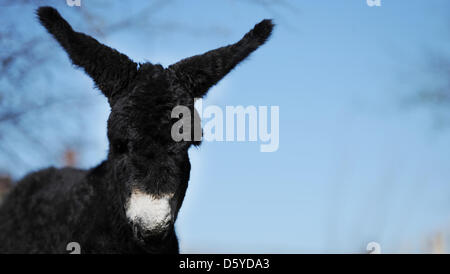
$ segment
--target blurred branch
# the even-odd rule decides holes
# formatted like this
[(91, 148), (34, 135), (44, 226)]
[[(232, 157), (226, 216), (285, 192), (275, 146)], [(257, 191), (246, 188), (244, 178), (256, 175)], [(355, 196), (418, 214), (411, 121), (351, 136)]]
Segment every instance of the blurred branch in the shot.
[(450, 57), (443, 52), (428, 52), (424, 55), (426, 56), (425, 75), (430, 76), (432, 80), (426, 86), (419, 89), (408, 101), (411, 105), (415, 106), (422, 105), (428, 107), (431, 111), (434, 117), (434, 124), (436, 128), (441, 129), (450, 127)]
[(134, 25), (139, 25), (140, 22), (144, 22), (144, 24), (148, 24), (148, 21), (141, 19), (144, 18), (149, 18), (159, 10), (172, 3), (172, 0), (158, 0), (160, 1), (155, 1), (149, 5), (142, 9), (140, 11), (109, 25), (104, 27), (103, 33), (110, 34), (115, 32), (120, 31)]
[(428, 71), (435, 77), (435, 83), (439, 84), (436, 88), (426, 89), (422, 90), (419, 94), (421, 98), (424, 102), (430, 103), (436, 105), (450, 105), (450, 57), (445, 55), (444, 53), (433, 53), (431, 54), (427, 54), (429, 60), (428, 65)]
[(293, 25), (285, 19), (286, 17), (282, 15), (282, 12), (289, 12), (296, 15), (300, 14), (300, 9), (291, 2), (283, 0), (247, 0), (245, 1), (256, 6), (260, 6), (273, 16), (278, 18), (276, 23), (281, 23), (287, 28), (291, 31), (297, 31), (297, 26)]
[[(176, 0), (156, 0), (147, 2), (142, 6), (134, 2), (86, 1), (78, 8), (67, 8), (66, 1), (0, 0), (0, 17), (3, 21), (0, 26), (0, 96), (0, 168), (6, 165), (15, 170), (9, 170), (12, 175), (21, 168), (27, 168), (34, 163), (48, 164), (61, 160), (60, 149), (67, 149), (67, 144), (77, 144), (78, 149), (86, 148), (90, 143), (88, 134), (84, 134), (83, 127), (91, 118), (79, 109), (91, 106), (81, 93), (72, 93), (70, 84), (62, 81), (57, 83), (52, 75), (62, 70), (62, 63), (65, 67), (67, 63), (58, 62), (63, 55), (52, 51), (57, 44), (48, 36), (40, 36), (44, 31), (33, 16), (33, 11), (39, 6), (48, 4), (64, 10), (64, 14), (80, 31), (84, 30), (95, 37), (107, 37), (118, 32), (146, 28), (159, 35), (183, 32), (194, 36), (215, 34), (220, 35), (228, 34), (226, 26), (204, 26), (198, 27), (187, 22), (178, 22), (176, 18), (158, 19), (158, 13), (173, 4)], [(279, 11), (289, 11), (295, 13), (299, 11), (287, 0), (247, 0), (251, 4), (258, 5), (281, 18)], [(22, 155), (37, 155), (32, 160)], [(117, 10), (121, 16), (112, 18), (110, 14), (117, 14)], [(49, 146), (48, 137), (54, 141)], [(47, 73), (48, 78), (43, 77)]]

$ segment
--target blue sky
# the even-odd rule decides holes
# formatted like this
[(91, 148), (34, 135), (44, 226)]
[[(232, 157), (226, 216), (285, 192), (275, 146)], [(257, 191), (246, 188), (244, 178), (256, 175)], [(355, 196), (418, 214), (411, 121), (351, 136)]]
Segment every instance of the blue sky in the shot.
[[(200, 36), (184, 32), (168, 34), (157, 32), (146, 33), (143, 29), (117, 33), (101, 41), (125, 53), (136, 61), (149, 61), (168, 65), (182, 58), (235, 42), (263, 18), (273, 18), (277, 25), (271, 39), (209, 92), (203, 105), (234, 106), (263, 105), (280, 107), (280, 146), (276, 153), (260, 153), (259, 144), (252, 142), (204, 142), (201, 147), (190, 151), (192, 168), (190, 185), (177, 223), (182, 252), (254, 252), (259, 253), (362, 252), (368, 242), (378, 241), (385, 252), (421, 252), (425, 238), (436, 231), (450, 228), (450, 168), (450, 132), (433, 128), (433, 117), (426, 107), (405, 107), (404, 101), (422, 88), (438, 82), (426, 71), (427, 52), (431, 50), (449, 54), (449, 2), (444, 0), (423, 1), (417, 0), (382, 0), (382, 7), (368, 7), (365, 0), (327, 1), (296, 1), (286, 7), (265, 8), (247, 1), (175, 1), (151, 16), (156, 21), (176, 21), (190, 28), (203, 31)], [(98, 105), (93, 111), (89, 132), (96, 137), (96, 144), (83, 154), (82, 167), (91, 167), (105, 158), (107, 146), (105, 123), (109, 109), (105, 99), (92, 89), (92, 81), (79, 71), (74, 72), (66, 57), (67, 69), (61, 77)], [(110, 17), (139, 9), (140, 4), (114, 11)], [(60, 12), (64, 15), (65, 11), (72, 8), (61, 6)]]

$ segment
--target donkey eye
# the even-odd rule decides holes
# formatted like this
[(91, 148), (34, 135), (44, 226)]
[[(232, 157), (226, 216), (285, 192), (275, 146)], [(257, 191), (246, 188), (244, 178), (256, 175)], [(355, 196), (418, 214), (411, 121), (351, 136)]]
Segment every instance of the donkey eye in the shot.
[(128, 149), (128, 145), (126, 140), (116, 140), (113, 145), (114, 152), (119, 154), (126, 153)]

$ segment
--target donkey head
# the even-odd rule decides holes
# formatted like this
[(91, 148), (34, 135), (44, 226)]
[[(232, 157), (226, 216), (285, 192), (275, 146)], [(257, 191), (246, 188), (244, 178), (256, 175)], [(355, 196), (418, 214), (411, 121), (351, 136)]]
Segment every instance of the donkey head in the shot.
[[(66, 51), (74, 64), (83, 68), (88, 75), (92, 77), (96, 85), (108, 99), (112, 111), (108, 120), (108, 137), (110, 144), (108, 162), (113, 172), (115, 188), (119, 190), (123, 203), (123, 209), (133, 228), (135, 237), (142, 242), (151, 239), (162, 239), (173, 226), (182, 203), (189, 179), (190, 167), (188, 152), (189, 146), (200, 144), (193, 140), (174, 140), (171, 133), (173, 126), (177, 119), (171, 118), (172, 110), (179, 105), (188, 107), (194, 113), (194, 98), (204, 97), (210, 87), (214, 85), (252, 52), (265, 42), (271, 33), (274, 24), (269, 20), (264, 20), (258, 24), (237, 43), (182, 60), (166, 68), (158, 64), (145, 63), (137, 64), (124, 55), (100, 43), (91, 37), (74, 31), (55, 9), (48, 7), (40, 7), (37, 13), (40, 21)], [(198, 130), (190, 125), (186, 126), (190, 131)]]

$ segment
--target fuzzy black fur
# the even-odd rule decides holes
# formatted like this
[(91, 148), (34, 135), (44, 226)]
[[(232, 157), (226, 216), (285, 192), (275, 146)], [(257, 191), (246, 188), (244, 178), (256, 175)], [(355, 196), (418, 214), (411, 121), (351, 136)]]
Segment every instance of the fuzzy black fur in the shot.
[[(110, 146), (107, 160), (91, 170), (81, 170), (70, 168), (57, 169), (51, 168), (30, 174), (19, 182), (0, 208), (0, 253), (67, 253), (66, 247), (69, 242), (79, 242), (83, 253), (178, 253), (178, 243), (174, 228), (177, 213), (182, 204), (189, 180), (190, 166), (188, 150), (191, 145), (199, 145), (193, 141), (173, 141), (170, 133), (174, 120), (170, 117), (172, 109), (179, 104), (193, 109), (194, 98), (204, 96), (210, 87), (214, 85), (239, 63), (267, 40), (274, 26), (270, 20), (264, 20), (258, 24), (237, 43), (185, 59), (166, 68), (156, 64), (146, 63), (138, 65), (126, 56), (100, 43), (92, 37), (76, 32), (52, 7), (40, 7), (37, 12), (40, 22), (65, 50), (74, 64), (84, 69), (87, 74), (92, 77), (97, 86), (108, 99), (111, 107), (111, 113), (107, 123)], [(154, 235), (137, 232), (125, 215), (125, 208), (133, 188), (157, 197), (168, 193), (175, 194), (170, 201), (174, 213), (173, 220), (165, 233)]]

